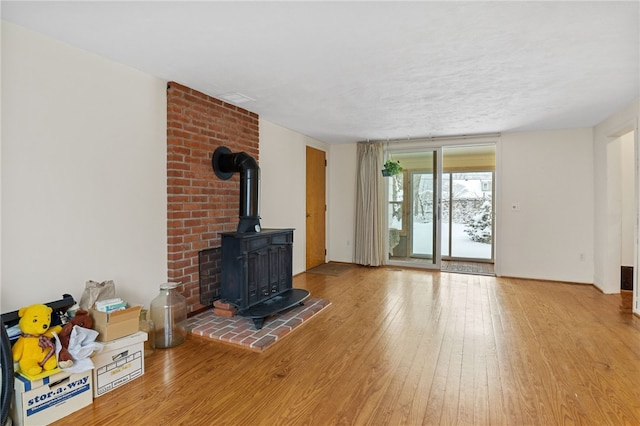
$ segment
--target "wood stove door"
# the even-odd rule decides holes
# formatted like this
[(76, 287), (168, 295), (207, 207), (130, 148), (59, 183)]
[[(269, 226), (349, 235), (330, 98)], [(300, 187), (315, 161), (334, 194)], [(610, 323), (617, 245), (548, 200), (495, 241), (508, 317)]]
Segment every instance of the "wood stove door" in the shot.
[(292, 288), (292, 244), (275, 244), (264, 248), (247, 253), (247, 301), (246, 306), (251, 306), (263, 300), (273, 296), (286, 290)]
[(272, 247), (271, 254), (273, 257), (270, 262), (271, 268), (270, 272), (271, 290), (272, 294), (280, 293), (288, 289), (292, 288), (292, 246), (289, 244)]
[(250, 306), (270, 296), (270, 292), (268, 274), (264, 272), (269, 270), (269, 248), (267, 247), (262, 249), (247, 253), (247, 293), (245, 306)]

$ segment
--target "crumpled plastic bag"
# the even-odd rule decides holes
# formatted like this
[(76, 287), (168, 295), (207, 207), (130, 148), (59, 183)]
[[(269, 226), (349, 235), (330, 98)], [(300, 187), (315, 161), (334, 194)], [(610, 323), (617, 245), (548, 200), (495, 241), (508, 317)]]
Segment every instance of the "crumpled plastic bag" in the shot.
[[(72, 366), (62, 370), (74, 373), (80, 373), (94, 368), (94, 365), (90, 357), (95, 353), (99, 352), (103, 349), (103, 345), (95, 341), (99, 333), (95, 330), (74, 325), (71, 332), (68, 350), (74, 361)], [(56, 344), (56, 356), (57, 358), (62, 347), (58, 335), (54, 333)]]

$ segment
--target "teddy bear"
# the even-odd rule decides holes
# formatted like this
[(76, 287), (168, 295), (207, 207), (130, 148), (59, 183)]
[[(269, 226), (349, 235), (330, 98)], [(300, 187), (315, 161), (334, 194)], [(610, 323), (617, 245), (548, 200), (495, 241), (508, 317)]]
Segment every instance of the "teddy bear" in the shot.
[(59, 333), (62, 327), (60, 326), (51, 326), (51, 317), (53, 309), (45, 304), (35, 304), (30, 306), (21, 308), (18, 310), (19, 321), (18, 325), (22, 333), (12, 348), (13, 360), (19, 363), (19, 370), (24, 373), (33, 376), (37, 375), (44, 371), (54, 370), (57, 366), (57, 362), (55, 354), (55, 345), (53, 339), (53, 333)]
[(62, 329), (58, 335), (59, 341), (60, 339), (61, 348), (58, 354), (58, 367), (65, 369), (71, 367), (74, 362), (72, 355), (68, 351), (71, 334), (74, 326), (76, 326), (91, 329), (93, 325), (93, 321), (87, 310), (78, 310), (73, 318), (71, 318), (69, 322), (62, 326)]

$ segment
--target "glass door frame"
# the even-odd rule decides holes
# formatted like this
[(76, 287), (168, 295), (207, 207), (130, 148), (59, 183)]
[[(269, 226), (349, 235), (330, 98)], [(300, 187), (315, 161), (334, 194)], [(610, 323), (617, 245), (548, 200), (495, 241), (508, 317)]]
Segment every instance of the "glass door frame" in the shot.
[[(430, 151), (434, 149), (438, 149), (437, 179), (438, 185), (438, 226), (441, 227), (442, 205), (442, 182), (443, 148), (480, 145), (494, 145), (496, 149), (496, 154), (493, 184), (493, 218), (492, 222), (493, 238), (492, 256), (496, 274), (499, 270), (498, 259), (498, 244), (496, 220), (496, 208), (499, 204), (499, 187), (498, 187), (500, 156), (499, 146), (500, 134), (495, 134), (426, 138), (411, 140), (399, 140), (388, 142), (385, 148), (385, 156), (389, 155)], [(422, 262), (393, 260), (389, 258), (388, 245), (386, 252), (386, 265), (407, 266), (415, 268), (434, 269), (441, 270), (441, 240), (439, 227), (436, 247), (437, 263), (433, 265)], [(388, 234), (388, 206), (389, 202), (388, 185), (385, 185), (385, 209), (384, 216), (386, 220)]]
[[(388, 247), (386, 251), (387, 257), (386, 264), (390, 265), (439, 270), (441, 269), (441, 237), (440, 239), (441, 225), (442, 186), (441, 182), (442, 174), (442, 163), (443, 155), (441, 146), (430, 146), (432, 147), (416, 148), (403, 152), (430, 152), (434, 153), (434, 157), (435, 167), (433, 167), (433, 194), (434, 198), (433, 203), (434, 207), (433, 216), (433, 233), (432, 237), (433, 251), (433, 259), (417, 257), (411, 257), (400, 259), (393, 259), (390, 257)], [(387, 233), (388, 235), (389, 213), (389, 186), (385, 184), (385, 218), (387, 226)], [(413, 216), (411, 213), (408, 225), (408, 231), (411, 235), (408, 249), (413, 255)], [(400, 153), (404, 151), (393, 148), (392, 153)], [(425, 169), (415, 170), (415, 172), (424, 174)], [(411, 194), (411, 204), (413, 204), (413, 194)], [(412, 180), (409, 178), (409, 185), (412, 185)]]

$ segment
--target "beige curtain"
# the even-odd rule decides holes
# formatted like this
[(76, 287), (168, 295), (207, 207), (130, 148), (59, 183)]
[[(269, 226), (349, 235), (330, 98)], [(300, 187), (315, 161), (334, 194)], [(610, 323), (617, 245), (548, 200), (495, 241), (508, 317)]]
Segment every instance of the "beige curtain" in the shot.
[(356, 207), (355, 234), (355, 263), (370, 266), (378, 266), (384, 264), (386, 259), (385, 246), (386, 231), (384, 203), (384, 181), (382, 174), (384, 152), (382, 143), (360, 142), (357, 147), (358, 160), (357, 171)]

